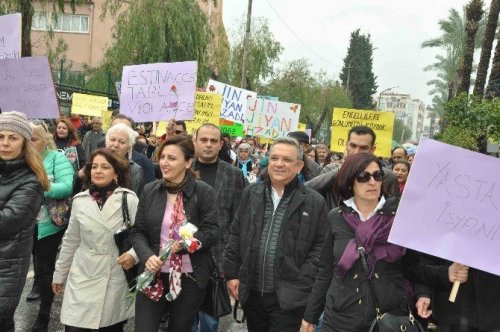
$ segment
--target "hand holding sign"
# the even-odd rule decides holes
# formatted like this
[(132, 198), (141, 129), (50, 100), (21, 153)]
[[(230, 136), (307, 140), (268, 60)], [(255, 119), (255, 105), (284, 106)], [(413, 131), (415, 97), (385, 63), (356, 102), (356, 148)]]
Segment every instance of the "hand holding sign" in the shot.
[(453, 287), (449, 299), (450, 302), (455, 302), (456, 297), (460, 284), (466, 282), (468, 278), (468, 271), (469, 267), (465, 265), (454, 262), (448, 269), (448, 273), (449, 281), (453, 283)]

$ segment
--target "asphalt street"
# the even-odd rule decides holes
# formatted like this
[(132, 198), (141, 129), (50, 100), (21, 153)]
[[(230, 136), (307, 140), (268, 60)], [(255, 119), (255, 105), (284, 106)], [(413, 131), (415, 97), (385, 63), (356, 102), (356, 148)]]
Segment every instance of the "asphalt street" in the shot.
[[(39, 301), (29, 302), (26, 301), (26, 297), (30, 292), (33, 282), (33, 267), (31, 266), (19, 305), (16, 312), (15, 316), (16, 332), (30, 332), (32, 324), (33, 324), (37, 317)], [(54, 332), (64, 332), (64, 327), (60, 322), (60, 313), (62, 301), (62, 296), (56, 296), (54, 302), (51, 313), (51, 318), (49, 326), (49, 331)], [(247, 332), (246, 324), (238, 324), (233, 320), (232, 315), (221, 318), (219, 332)], [(135, 324), (133, 319), (130, 319), (126, 325), (124, 331), (129, 332), (134, 331)], [(166, 329), (160, 328), (160, 331), (166, 331)], [(241, 317), (241, 312), (238, 316)]]

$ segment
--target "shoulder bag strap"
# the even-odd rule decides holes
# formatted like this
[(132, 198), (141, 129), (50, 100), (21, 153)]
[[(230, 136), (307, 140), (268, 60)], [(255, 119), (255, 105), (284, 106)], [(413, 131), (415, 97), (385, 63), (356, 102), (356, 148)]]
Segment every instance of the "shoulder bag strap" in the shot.
[(381, 315), (379, 302), (378, 301), (372, 279), (369, 275), (369, 270), (366, 258), (365, 251), (364, 247), (358, 245), (358, 251), (363, 268), (366, 274), (373, 297), (374, 302), (377, 314), (377, 317)]
[(125, 190), (122, 194), (122, 211), (123, 221), (127, 228), (130, 228), (131, 226), (131, 225), (128, 208), (127, 197), (127, 193)]

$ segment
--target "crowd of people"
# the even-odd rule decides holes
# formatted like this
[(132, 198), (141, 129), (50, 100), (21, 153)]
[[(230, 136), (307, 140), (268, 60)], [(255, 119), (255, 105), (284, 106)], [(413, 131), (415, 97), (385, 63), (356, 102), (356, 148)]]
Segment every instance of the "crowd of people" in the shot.
[[(215, 263), (226, 282), (229, 293), (243, 307), (249, 332), (274, 331), (368, 331), (374, 319), (381, 313), (405, 315), (411, 311), (425, 325), (431, 319), (440, 331), (475, 332), (500, 332), (500, 277), (461, 264), (429, 256), (389, 243), (388, 237), (411, 167), (412, 157), (404, 147), (396, 147), (387, 161), (375, 156), (376, 136), (372, 129), (358, 125), (349, 131), (345, 152), (332, 152), (326, 143), (314, 143), (305, 132), (295, 131), (264, 145), (256, 137), (230, 137), (213, 124), (206, 123), (189, 136), (184, 121), (170, 120), (166, 132), (156, 136), (151, 123), (137, 124), (125, 115), (115, 114), (109, 129), (103, 130), (101, 118), (81, 119), (77, 116), (63, 117), (51, 122), (28, 120), (23, 113), (14, 111), (0, 113), (0, 331), (15, 331), (14, 313), (19, 302), (32, 256), (34, 267), (34, 284), (27, 301), (40, 300), (38, 315), (32, 326), (34, 332), (48, 331), (54, 294), (63, 296), (60, 320), (68, 332), (93, 331), (121, 332), (130, 317), (135, 317), (135, 331), (157, 331), (162, 323), (171, 332), (218, 331), (218, 318), (201, 311)], [(125, 272), (133, 268), (154, 273), (154, 281), (130, 303)], [(50, 201), (71, 199), (69, 223), (60, 226), (48, 206)], [(132, 225), (130, 232), (131, 249), (121, 254), (115, 242), (115, 234), (122, 230), (127, 215)], [(463, 283), (455, 304), (446, 300), (454, 282)], [(197, 246), (187, 248), (182, 240), (187, 226)], [(166, 258), (160, 254), (168, 245), (172, 253)]]

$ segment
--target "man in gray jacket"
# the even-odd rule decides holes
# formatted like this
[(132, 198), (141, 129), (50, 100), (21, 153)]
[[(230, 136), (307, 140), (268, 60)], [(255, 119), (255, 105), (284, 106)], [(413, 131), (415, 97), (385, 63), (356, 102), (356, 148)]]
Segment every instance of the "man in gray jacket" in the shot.
[(269, 158), (268, 177), (265, 181), (251, 185), (244, 190), (241, 201), (230, 230), (229, 240), (224, 251), (223, 267), (231, 295), (242, 303), (247, 319), (247, 325), (250, 332), (270, 331), (298, 332), (308, 297), (316, 276), (319, 258), (327, 227), (327, 210), (325, 201), (317, 192), (302, 185), (297, 176), (303, 166), (303, 152), (295, 138), (280, 138), (272, 145)]

